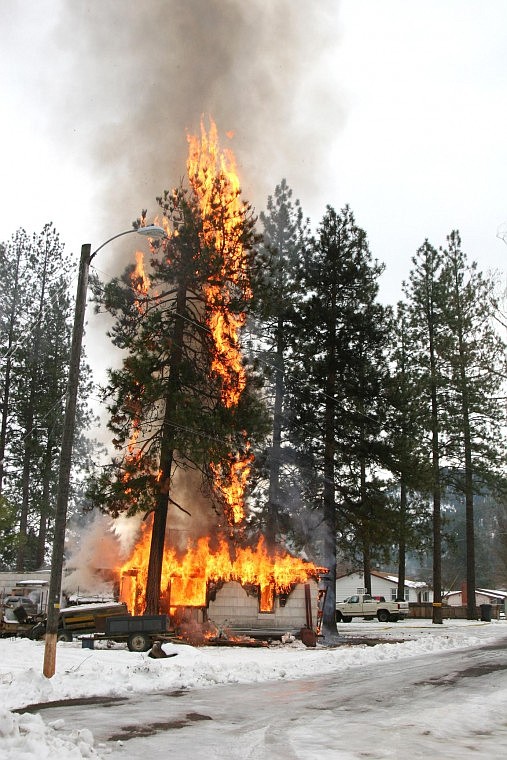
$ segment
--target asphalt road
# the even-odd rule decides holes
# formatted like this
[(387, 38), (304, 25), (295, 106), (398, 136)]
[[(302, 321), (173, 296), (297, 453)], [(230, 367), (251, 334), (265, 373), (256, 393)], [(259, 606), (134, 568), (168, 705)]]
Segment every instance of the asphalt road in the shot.
[[(47, 723), (64, 718), (66, 731), (86, 727), (92, 730), (99, 753), (112, 758), (153, 760), (173, 758), (195, 760), (327, 760), (362, 758), (390, 758), (396, 760), (422, 758), (507, 757), (507, 717), (493, 728), (481, 731), (488, 695), (507, 693), (507, 638), (494, 645), (422, 656), (351, 669), (329, 676), (247, 685), (230, 685), (207, 689), (136, 695), (128, 699), (78, 700), (59, 704), (39, 705), (35, 708)], [(477, 706), (477, 712), (470, 707), (471, 698)]]

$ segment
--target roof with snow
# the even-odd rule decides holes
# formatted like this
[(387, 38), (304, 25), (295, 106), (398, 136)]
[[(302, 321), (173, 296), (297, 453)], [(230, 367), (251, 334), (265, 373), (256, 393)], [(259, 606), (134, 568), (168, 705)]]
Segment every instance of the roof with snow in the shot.
[[(376, 570), (372, 570), (371, 575), (388, 581), (396, 585), (398, 584), (398, 576)], [(405, 582), (404, 583), (405, 587), (414, 589), (429, 588), (429, 584), (424, 581), (417, 581), (405, 578)], [(353, 574), (353, 572), (350, 572), (337, 576), (337, 580), (348, 576)]]

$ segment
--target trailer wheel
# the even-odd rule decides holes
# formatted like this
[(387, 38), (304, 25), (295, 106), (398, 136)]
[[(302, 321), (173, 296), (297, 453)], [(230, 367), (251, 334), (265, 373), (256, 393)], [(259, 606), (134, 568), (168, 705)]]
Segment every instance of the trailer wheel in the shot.
[(129, 651), (136, 652), (143, 652), (148, 651), (151, 647), (151, 641), (150, 637), (146, 634), (142, 633), (134, 633), (129, 635), (128, 640), (128, 647)]
[(57, 641), (64, 642), (70, 642), (74, 639), (73, 638), (72, 632), (63, 630), (59, 631), (58, 632), (57, 637)]

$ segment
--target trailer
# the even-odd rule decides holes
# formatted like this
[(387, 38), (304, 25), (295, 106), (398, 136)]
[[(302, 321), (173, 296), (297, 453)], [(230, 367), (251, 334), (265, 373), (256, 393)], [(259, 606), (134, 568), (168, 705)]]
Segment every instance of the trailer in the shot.
[(129, 651), (136, 652), (145, 652), (152, 648), (155, 641), (170, 640), (174, 638), (174, 632), (170, 627), (170, 618), (166, 615), (140, 615), (136, 616), (126, 615), (119, 615), (105, 619), (105, 632), (97, 632), (83, 638), (83, 647), (93, 649), (95, 641), (109, 641), (127, 644)]
[[(90, 604), (70, 606), (60, 610), (59, 616), (57, 637), (58, 641), (71, 642), (75, 636), (104, 632), (107, 618), (118, 616), (124, 616), (128, 614), (127, 604), (116, 602), (108, 603)], [(36, 624), (26, 635), (35, 640), (42, 639), (46, 632), (46, 618)]]

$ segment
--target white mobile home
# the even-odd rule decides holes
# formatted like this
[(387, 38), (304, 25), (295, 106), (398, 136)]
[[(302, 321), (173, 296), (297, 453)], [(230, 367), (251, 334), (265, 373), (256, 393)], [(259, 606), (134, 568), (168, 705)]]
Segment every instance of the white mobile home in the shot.
[[(398, 578), (394, 575), (375, 570), (371, 572), (371, 590), (372, 596), (381, 596), (388, 601), (395, 601), (398, 595)], [(351, 595), (365, 593), (364, 577), (362, 572), (355, 571), (336, 577), (336, 601), (342, 601)], [(426, 582), (405, 579), (404, 590), (404, 600), (412, 603), (433, 602), (433, 593)]]

